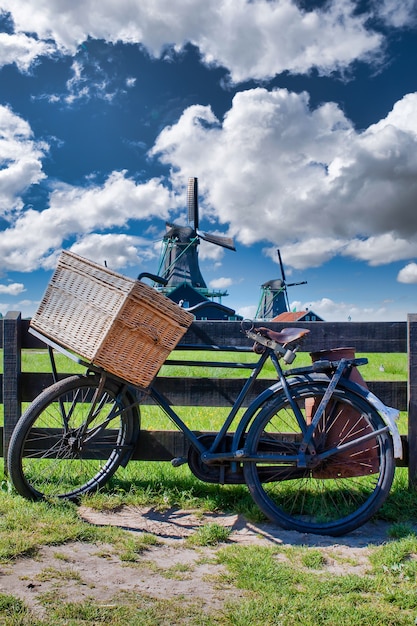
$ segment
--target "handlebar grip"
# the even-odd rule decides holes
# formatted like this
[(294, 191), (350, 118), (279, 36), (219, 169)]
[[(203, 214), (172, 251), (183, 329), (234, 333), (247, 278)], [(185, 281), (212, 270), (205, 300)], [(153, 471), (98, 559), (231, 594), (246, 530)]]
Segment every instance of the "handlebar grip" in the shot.
[(160, 276), (151, 273), (145, 272), (143, 272), (138, 275), (138, 278), (139, 282), (143, 278), (148, 278), (152, 280), (157, 283), (162, 284), (160, 285), (166, 286), (168, 282), (168, 280)]

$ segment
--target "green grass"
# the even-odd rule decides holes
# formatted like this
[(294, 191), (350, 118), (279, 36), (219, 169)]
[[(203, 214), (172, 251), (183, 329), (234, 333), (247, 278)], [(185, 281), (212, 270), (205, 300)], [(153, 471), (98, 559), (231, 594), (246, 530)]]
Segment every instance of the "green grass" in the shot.
[[(387, 546), (375, 549), (375, 560), (371, 557), (371, 566), (367, 575), (361, 576), (351, 574), (334, 576), (325, 573), (313, 574), (307, 563), (307, 567), (297, 558), (295, 563), (276, 558), (284, 551), (280, 548), (245, 547), (237, 550), (231, 547), (224, 548), (218, 553), (219, 562), (227, 567), (228, 573), (225, 577), (226, 582), (250, 593), (237, 604), (229, 607), (229, 623), (239, 626), (273, 624), (285, 626), (349, 626), (353, 625), (376, 626), (382, 624), (396, 626), (415, 624), (417, 612), (416, 576), (417, 562), (408, 558), (417, 553), (417, 542), (415, 538), (406, 538), (408, 550), (406, 558), (402, 550), (390, 561)], [(293, 548), (293, 555), (305, 555), (309, 550)], [(395, 550), (396, 542), (392, 542), (390, 551)], [(310, 549), (317, 559), (317, 549)], [(387, 560), (391, 565), (380, 564)]]
[[(358, 354), (357, 357), (367, 357), (370, 363), (360, 367), (360, 372), (364, 380), (370, 381), (385, 380), (390, 381), (407, 380), (407, 355), (402, 353), (386, 354)], [(180, 377), (184, 376), (195, 377), (235, 377), (246, 378), (251, 370), (195, 366), (164, 365), (160, 371), (160, 376)], [(182, 360), (221, 361), (241, 363), (255, 363), (258, 357), (253, 353), (227, 353), (184, 351), (175, 351), (169, 360)], [(219, 428), (227, 414), (227, 409), (219, 408), (211, 408), (203, 409), (196, 407), (187, 407), (187, 418), (194, 429), (215, 430)], [(48, 353), (44, 350), (22, 350), (22, 372), (50, 372), (51, 368)], [(162, 412), (154, 407), (142, 407), (143, 428), (156, 429), (171, 428), (170, 423)], [(61, 354), (56, 353), (56, 362), (58, 373), (80, 373), (84, 371), (82, 367)], [(273, 380), (277, 378), (273, 364), (267, 361), (260, 377)], [(309, 353), (299, 353), (293, 367), (300, 367), (311, 364)], [(407, 430), (407, 413), (402, 413), (400, 423), (400, 432), (405, 434)], [(0, 424), (3, 424), (3, 405), (0, 404)]]
[(110, 544), (113, 548), (114, 554), (118, 555), (125, 561), (136, 562), (143, 551), (159, 542), (153, 535), (145, 534), (132, 535), (119, 528), (110, 526), (106, 527), (93, 526), (82, 521), (78, 515), (76, 505), (66, 502), (29, 502), (19, 497), (9, 493), (3, 492), (0, 498), (0, 564), (6, 564), (12, 562), (18, 557), (36, 557), (41, 546), (58, 546), (71, 541), (86, 542), (100, 544)]
[[(22, 361), (21, 366), (23, 372), (51, 372), (51, 366), (48, 352), (44, 350), (30, 350), (22, 350)], [(86, 369), (60, 353), (55, 352), (54, 356), (56, 363), (58, 372), (69, 373), (82, 373)]]
[[(383, 380), (394, 381), (407, 379), (407, 354), (403, 353), (364, 354), (358, 353), (357, 357), (365, 357), (369, 360), (368, 364), (360, 367), (361, 376), (366, 380)], [(189, 366), (165, 365), (161, 368), (160, 375), (165, 376), (220, 377), (244, 377), (248, 375), (249, 369), (237, 369)], [(255, 363), (258, 357), (252, 352), (244, 353), (227, 353), (188, 351), (173, 351), (167, 363), (171, 360), (183, 360), (220, 361), (239, 363)], [(44, 350), (22, 350), (22, 372), (51, 372), (48, 353)], [(83, 368), (58, 352), (56, 356), (57, 368), (59, 372), (68, 373), (75, 373), (82, 372)], [(294, 367), (300, 367), (311, 364), (309, 353), (298, 353)], [(271, 363), (267, 363), (262, 374), (263, 378), (276, 378), (276, 373)], [(2, 367), (2, 359), (0, 359), (0, 367)]]
[(194, 477), (186, 464), (176, 469), (170, 463), (162, 462), (132, 462), (125, 469), (120, 468), (104, 489), (97, 493), (83, 498), (83, 503), (92, 508), (99, 510), (115, 510), (122, 505), (133, 506), (151, 506), (163, 511), (172, 507), (193, 510), (197, 509), (202, 512), (228, 512), (239, 513), (254, 521), (259, 521), (264, 519), (258, 508), (254, 503), (245, 485), (222, 485), (205, 483)]
[[(278, 545), (272, 546), (227, 544), (230, 530), (214, 523), (204, 525), (185, 543), (186, 547), (198, 551), (203, 547), (210, 550), (203, 558), (211, 564), (210, 578), (221, 594), (222, 588), (236, 589), (220, 610), (205, 606), (193, 597), (156, 598), (144, 593), (117, 591), (113, 598), (104, 602), (94, 598), (94, 594), (82, 601), (62, 599), (58, 590), (68, 582), (83, 583), (71, 564), (65, 563), (60, 568), (44, 567), (36, 580), (40, 582), (53, 582), (53, 591), (41, 593), (37, 596), (44, 612), (42, 619), (36, 618), (26, 603), (11, 594), (0, 594), (0, 624), (7, 626), (105, 624), (109, 626), (135, 625), (156, 626), (160, 624), (202, 626), (262, 626), (266, 625), (301, 626), (350, 626), (354, 624), (366, 626), (413, 626), (417, 617), (417, 535), (404, 525), (393, 525), (396, 537), (379, 546), (369, 546), (369, 563), (362, 575), (348, 572), (336, 575), (326, 569), (329, 563), (326, 549), (317, 547)], [(31, 503), (5, 492), (0, 499), (0, 568), (8, 567), (17, 557), (36, 558), (41, 546), (55, 546), (58, 555), (60, 545), (73, 541), (93, 543), (102, 554), (104, 568), (109, 557), (119, 557), (126, 567), (132, 567), (132, 577), (142, 571), (141, 564), (147, 562), (147, 550), (159, 542), (153, 535), (128, 532), (119, 528), (94, 526), (82, 521), (77, 514), (77, 506), (67, 503)], [(170, 568), (167, 578), (179, 578), (181, 573)], [(348, 565), (347, 557), (339, 556), (340, 562)]]
[[(57, 570), (43, 568), (41, 578), (56, 583), (56, 591), (39, 595), (45, 613), (42, 622), (38, 621), (25, 603), (12, 595), (0, 595), (0, 623), (12, 626), (102, 624), (117, 626), (127, 624), (157, 626), (161, 624), (205, 626), (262, 626), (266, 625), (307, 626), (396, 625), (413, 625), (417, 616), (417, 536), (411, 529), (411, 522), (417, 519), (417, 494), (407, 490), (406, 469), (400, 469), (387, 505), (378, 517), (392, 522), (391, 539), (381, 546), (370, 546), (369, 569), (362, 575), (333, 575), (326, 572), (327, 553), (319, 547), (279, 546), (272, 547), (227, 545), (230, 530), (215, 523), (205, 524), (190, 537), (185, 545), (196, 550), (203, 548), (212, 550), (210, 563), (222, 566), (214, 577), (220, 590), (225, 587), (238, 589), (220, 610), (204, 608), (196, 599), (179, 597), (160, 599), (139, 593), (118, 592), (111, 600), (104, 603), (92, 598), (80, 602), (60, 599), (58, 589), (67, 580), (77, 581), (77, 573), (67, 564)], [(41, 546), (59, 546), (72, 541), (96, 544), (98, 554), (103, 550), (103, 568), (107, 558), (119, 556), (126, 567), (135, 567), (134, 576), (140, 571), (142, 559), (146, 562), (148, 549), (161, 541), (153, 535), (127, 532), (120, 528), (93, 526), (79, 519), (76, 505), (65, 502), (28, 502), (4, 490), (0, 500), (0, 567), (10, 565), (17, 557), (36, 558)], [(245, 487), (208, 485), (194, 479), (186, 467), (174, 468), (165, 463), (133, 463), (111, 480), (110, 490), (83, 500), (83, 504), (100, 509), (116, 510), (122, 505), (147, 505), (162, 509), (180, 507), (221, 512), (231, 510), (242, 513), (255, 521), (259, 513), (253, 505)]]
[[(84, 500), (87, 505), (100, 510), (112, 510), (123, 504), (134, 505), (150, 505), (162, 509), (177, 507), (188, 509), (199, 509), (203, 512), (229, 512), (241, 514), (253, 522), (265, 521), (264, 517), (252, 500), (245, 485), (222, 485), (203, 483), (193, 476), (187, 466), (173, 468), (170, 463), (136, 462), (128, 465), (126, 469), (121, 469), (102, 492)], [(417, 521), (417, 491), (408, 488), (408, 468), (397, 468), (393, 485), (387, 501), (373, 518), (397, 524), (405, 524)]]
[(230, 529), (216, 523), (208, 523), (198, 528), (196, 532), (187, 538), (187, 544), (191, 546), (214, 546), (227, 541), (230, 535), (231, 531)]
[(43, 603), (51, 619), (41, 623), (50, 626), (77, 626), (81, 624), (115, 626), (160, 626), (164, 624), (171, 626), (181, 626), (185, 624), (189, 626), (220, 626), (231, 622), (225, 622), (219, 615), (219, 621), (215, 616), (211, 617), (201, 606), (201, 602), (191, 600), (183, 597), (172, 599), (155, 599), (154, 597), (132, 592), (120, 591), (110, 603), (101, 603), (90, 600), (81, 604), (77, 602), (57, 602), (56, 598), (52, 595), (45, 597)]

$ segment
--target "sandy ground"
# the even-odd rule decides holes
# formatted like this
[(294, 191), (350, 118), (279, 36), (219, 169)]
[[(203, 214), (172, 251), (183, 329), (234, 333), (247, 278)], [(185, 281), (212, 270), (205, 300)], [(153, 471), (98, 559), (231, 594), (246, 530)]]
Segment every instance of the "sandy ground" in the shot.
[(97, 512), (84, 507), (79, 508), (79, 516), (87, 522), (96, 525), (114, 525), (133, 533), (151, 533), (159, 539), (158, 544), (146, 550), (134, 566), (122, 562), (112, 547), (78, 543), (42, 548), (35, 558), (23, 558), (0, 568), (0, 593), (21, 597), (37, 614), (42, 615), (42, 609), (38, 601), (39, 596), (48, 592), (59, 593), (64, 601), (81, 601), (90, 598), (102, 603), (111, 602), (119, 591), (131, 591), (157, 598), (184, 598), (197, 599), (209, 610), (219, 609), (226, 600), (237, 598), (241, 592), (220, 582), (222, 567), (214, 562), (213, 558), (219, 547), (190, 548), (185, 539), (203, 524), (212, 523), (222, 524), (231, 530), (228, 543), (240, 545), (301, 545), (321, 548), (325, 557), (324, 572), (339, 574), (356, 573), (364, 576), (368, 567), (369, 546), (382, 544), (388, 540), (388, 524), (371, 522), (344, 537), (338, 538), (316, 536), (283, 530), (270, 524), (253, 524), (236, 515), (205, 515), (174, 509), (163, 512), (147, 507), (140, 508), (126, 506), (115, 512)]

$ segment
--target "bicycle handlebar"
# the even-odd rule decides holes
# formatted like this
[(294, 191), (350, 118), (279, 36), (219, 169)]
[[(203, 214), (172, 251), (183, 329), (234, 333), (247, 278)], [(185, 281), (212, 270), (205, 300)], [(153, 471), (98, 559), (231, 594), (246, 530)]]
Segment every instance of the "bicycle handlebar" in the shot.
[(168, 282), (168, 280), (157, 275), (155, 275), (151, 273), (145, 272), (143, 272), (138, 275), (138, 279), (136, 280), (142, 280), (142, 278), (148, 278), (164, 286), (166, 286)]

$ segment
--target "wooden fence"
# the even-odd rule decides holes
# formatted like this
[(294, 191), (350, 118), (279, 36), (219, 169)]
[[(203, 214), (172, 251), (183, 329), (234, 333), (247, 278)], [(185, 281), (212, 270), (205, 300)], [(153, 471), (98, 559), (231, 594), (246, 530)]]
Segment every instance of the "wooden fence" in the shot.
[[(406, 322), (356, 322), (340, 323), (322, 322), (288, 323), (284, 326), (303, 326), (311, 330), (301, 348), (306, 352), (345, 346), (355, 347), (357, 353), (408, 353), (408, 381), (369, 381), (368, 386), (384, 403), (403, 411), (408, 411), (408, 434), (403, 436), (404, 458), (400, 464), (408, 467), (410, 485), (417, 485), (417, 314), (409, 314)], [(0, 401), (4, 407), (4, 425), (0, 433), (0, 455), (4, 456), (14, 427), (21, 413), (21, 404), (32, 400), (47, 386), (52, 383), (52, 374), (21, 372), (21, 349), (43, 349), (44, 345), (28, 332), (29, 320), (22, 320), (19, 312), (9, 312), (0, 322), (0, 345), (3, 349), (3, 371), (0, 388)], [(189, 378), (157, 377), (157, 384), (173, 405), (221, 407), (230, 406), (241, 387), (242, 381), (236, 378)], [(226, 360), (228, 351), (250, 349), (250, 343), (241, 331), (240, 322), (197, 321), (192, 324), (177, 349), (194, 349), (224, 352)], [(167, 460), (186, 454), (187, 444), (182, 433), (177, 431), (145, 431), (140, 438), (133, 458), (139, 460)], [(254, 389), (252, 397), (271, 384), (271, 380), (260, 379)], [(284, 324), (270, 323), (261, 324), (280, 331)]]

